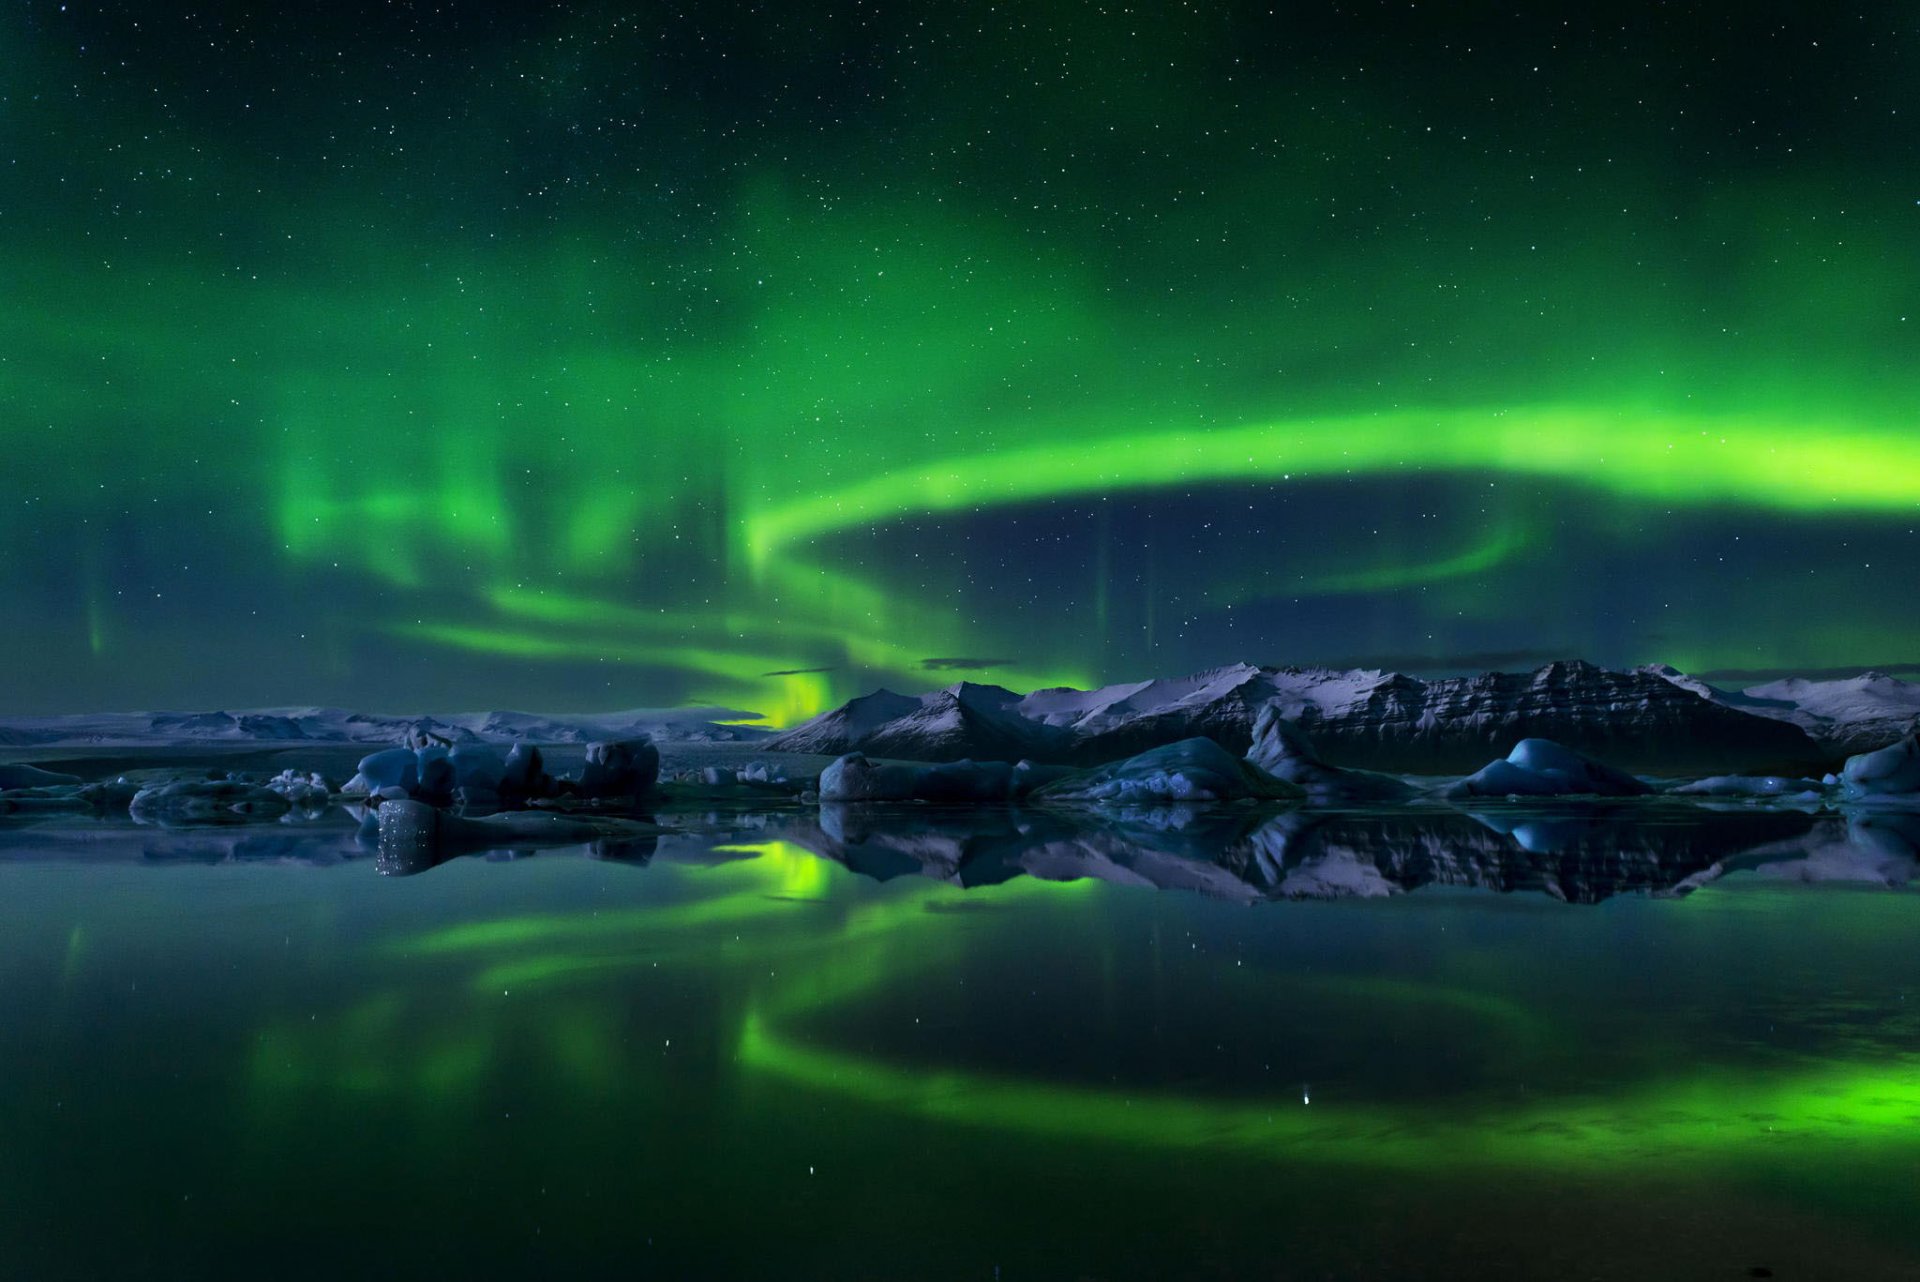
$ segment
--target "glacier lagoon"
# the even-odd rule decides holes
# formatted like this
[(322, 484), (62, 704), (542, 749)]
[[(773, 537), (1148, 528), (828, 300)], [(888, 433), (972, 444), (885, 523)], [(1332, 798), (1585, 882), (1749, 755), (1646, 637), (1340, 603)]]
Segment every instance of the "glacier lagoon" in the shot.
[(16, 819), (0, 830), (0, 1073), (8, 1083), (0, 1207), (12, 1264), (22, 1275), (192, 1277), (249, 1266), (284, 1276), (627, 1272), (642, 1275), (876, 1278), (1911, 1276), (1920, 1268), (1920, 1014), (1914, 998), (1915, 842), (1908, 814), (1653, 798), (1609, 802), (1033, 816), (1003, 808), (745, 807), (657, 816), (663, 833), (540, 849), (475, 848), (396, 868), (339, 806), (301, 822), (170, 828), (118, 820)]

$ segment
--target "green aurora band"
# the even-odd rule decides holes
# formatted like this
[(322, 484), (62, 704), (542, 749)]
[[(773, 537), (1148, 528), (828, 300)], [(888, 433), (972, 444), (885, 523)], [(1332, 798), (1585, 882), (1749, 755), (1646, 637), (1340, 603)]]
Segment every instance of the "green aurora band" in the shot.
[[(1810, 32), (1836, 69), (1810, 79), (1772, 75), (1732, 30), (1700, 32), (1702, 61), (1653, 86), (1600, 27), (1416, 15), (1392, 35), (1322, 14), (978, 15), (910, 59), (903, 13), (830, 58), (804, 35), (825, 17), (802, 3), (775, 15), (729, 8), (652, 37), (599, 10), (504, 19), (485, 34), (328, 28), (230, 44), (77, 12), (0, 19), (19, 81), (0, 133), (12, 162), (0, 259), (0, 432), (17, 488), (0, 507), (0, 605), (25, 622), (2, 698), (15, 705), (312, 703), (725, 704), (785, 725), (879, 683), (925, 688), (934, 658), (1015, 656), (982, 669), (1012, 687), (1131, 679), (1229, 661), (1346, 662), (1385, 652), (1575, 651), (1605, 663), (1663, 659), (1696, 668), (1907, 663), (1916, 607), (1885, 587), (1920, 568), (1920, 357), (1908, 283), (1920, 275), (1911, 184), (1886, 158), (1913, 144), (1904, 72), (1861, 23)], [(881, 75), (883, 95), (840, 84), (845, 55)], [(1557, 71), (1550, 91), (1508, 82), (1510, 65)], [(1434, 49), (1471, 49), (1456, 75), (1434, 81)], [(227, 51), (211, 84), (197, 74), (207, 42)], [(813, 98), (785, 94), (816, 55)]]

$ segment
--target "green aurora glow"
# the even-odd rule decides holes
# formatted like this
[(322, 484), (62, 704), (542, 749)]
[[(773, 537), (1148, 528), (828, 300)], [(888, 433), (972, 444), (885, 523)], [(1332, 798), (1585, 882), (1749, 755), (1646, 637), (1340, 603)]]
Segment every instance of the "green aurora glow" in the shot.
[(656, 30), (595, 6), (431, 30), (380, 15), (291, 18), (265, 33), (217, 11), (161, 30), (112, 12), (14, 12), (0, 30), (18, 65), (0, 132), (11, 166), (1, 205), (0, 425), (15, 489), (0, 506), (0, 604), (23, 623), (0, 700), (40, 711), (96, 704), (629, 705), (711, 701), (790, 722), (879, 683), (925, 688), (930, 657), (1015, 656), (987, 674), (1013, 687), (1115, 680), (1242, 659), (1283, 663), (1532, 651), (1703, 668), (1907, 663), (1916, 607), (1889, 586), (1920, 570), (1920, 373), (1910, 283), (1920, 277), (1907, 71), (1886, 13), (1796, 19), (1819, 60), (1783, 71), (1745, 23), (1648, 12), (1611, 23), (1416, 14), (1389, 32), (1356, 18), (1240, 12), (892, 14), (855, 33), (798, 4), (773, 15), (719, 4)]

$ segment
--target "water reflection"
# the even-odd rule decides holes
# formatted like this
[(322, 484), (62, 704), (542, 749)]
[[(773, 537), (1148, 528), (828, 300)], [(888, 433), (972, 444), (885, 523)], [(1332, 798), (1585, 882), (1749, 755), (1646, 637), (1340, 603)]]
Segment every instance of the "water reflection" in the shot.
[[(1097, 815), (922, 808), (669, 812), (637, 848), (509, 827), (500, 843), (426, 843), (425, 876), (384, 879), (358, 814), (196, 831), (67, 822), (0, 829), (1, 1074), (13, 1085), (6, 1177), (32, 1276), (196, 1275), (193, 1264), (231, 1251), (234, 1224), (328, 1277), (373, 1273), (357, 1250), (477, 1277), (517, 1249), (515, 1273), (581, 1276), (640, 1259), (664, 1276), (765, 1275), (765, 1261), (802, 1253), (787, 1276), (844, 1276), (844, 1242), (885, 1255), (872, 1276), (1074, 1276), (1185, 1277), (1203, 1252), (1235, 1251), (1211, 1276), (1478, 1276), (1469, 1257), (1512, 1249), (1513, 1226), (1565, 1215), (1520, 1248), (1555, 1255), (1539, 1276), (1736, 1276), (1752, 1264), (1830, 1263), (1835, 1240), (1856, 1244), (1839, 1276), (1920, 1261), (1910, 1195), (1920, 1101), (1920, 1005), (1909, 991), (1910, 894), (1810, 892), (1777, 879), (1904, 883), (1915, 874), (1912, 815), (1639, 804), (1374, 810), (1136, 810)], [(885, 1206), (898, 1234), (882, 1253), (870, 1234), (820, 1234), (849, 1205)], [(103, 1213), (158, 1225), (123, 1248), (85, 1231)], [(1101, 1201), (1076, 1231), (1058, 1212), (1063, 1187)], [(403, 1206), (363, 1196), (368, 1171), (410, 1189)], [(638, 1173), (662, 1173), (639, 1202), (620, 1196)], [(640, 863), (632, 876), (581, 855)]]
[(279, 822), (165, 828), (62, 815), (0, 825), (0, 858), (335, 865), (369, 859), (382, 875), (410, 878), (460, 858), (515, 859), (547, 851), (645, 867), (665, 842), (683, 853), (777, 840), (878, 882), (915, 875), (963, 887), (995, 886), (1022, 877), (1055, 884), (1083, 880), (1193, 893), (1239, 902), (1388, 896), (1433, 887), (1535, 893), (1586, 905), (1620, 894), (1685, 894), (1734, 870), (1783, 879), (1905, 885), (1920, 875), (1920, 812), (1875, 809), (1849, 811), (1717, 806), (1662, 801), (1461, 809), (1446, 806), (1337, 810), (1173, 807), (1080, 811), (846, 805), (619, 817), (518, 812), (469, 819), (405, 802), (420, 813), (380, 821), (376, 812), (358, 805), (290, 816)]
[[(884, 880), (913, 872), (962, 886), (992, 885), (1023, 875), (1054, 882), (1090, 878), (1121, 884), (1190, 891), (1238, 901), (1388, 895), (1436, 885), (1502, 892), (1536, 891), (1572, 902), (1593, 903), (1621, 893), (1685, 893), (1741, 856), (1769, 852), (1787, 860), (1824, 825), (1820, 846), (1847, 845), (1847, 827), (1794, 810), (1715, 811), (1689, 807), (1560, 807), (1550, 811), (1287, 811), (1266, 815), (1220, 810), (1134, 812), (1095, 817), (1021, 812), (911, 811), (823, 806), (817, 821), (796, 820), (786, 829), (789, 839), (866, 876)], [(1910, 829), (1873, 828), (1877, 843), (1914, 837)]]

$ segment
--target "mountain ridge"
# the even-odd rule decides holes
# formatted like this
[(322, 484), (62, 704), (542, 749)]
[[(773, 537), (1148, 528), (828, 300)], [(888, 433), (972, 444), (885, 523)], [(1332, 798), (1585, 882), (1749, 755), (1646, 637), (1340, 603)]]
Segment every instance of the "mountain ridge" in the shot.
[[(1095, 765), (1199, 734), (1244, 753), (1261, 709), (1271, 703), (1308, 733), (1330, 764), (1413, 773), (1453, 773), (1474, 770), (1528, 737), (1548, 738), (1629, 768), (1652, 772), (1693, 770), (1804, 771), (1835, 764), (1849, 753), (1895, 740), (1920, 712), (1920, 687), (1876, 673), (1838, 682), (1778, 682), (1746, 692), (1725, 691), (1663, 664), (1615, 671), (1566, 658), (1529, 671), (1427, 679), (1383, 670), (1224, 665), (1181, 677), (1121, 683), (1084, 691), (1058, 686), (1020, 696), (997, 687), (951, 687), (916, 697), (886, 692), (898, 716), (873, 724), (848, 715), (857, 700), (765, 741), (765, 748), (830, 754), (853, 751), (923, 760), (1014, 759)], [(970, 717), (929, 717), (934, 706), (972, 705)]]
[(1632, 770), (1807, 771), (1892, 743), (1920, 723), (1920, 685), (1873, 671), (1831, 681), (1787, 678), (1729, 691), (1662, 663), (1614, 671), (1570, 658), (1531, 671), (1426, 679), (1386, 670), (1228, 664), (1181, 676), (1116, 683), (1088, 690), (1052, 686), (1022, 694), (999, 686), (962, 681), (914, 696), (878, 688), (785, 731), (726, 722), (752, 714), (714, 707), (546, 715), (508, 710), (392, 716), (321, 707), (0, 717), (0, 747), (159, 746), (215, 743), (392, 743), (427, 735), (456, 743), (574, 743), (648, 736), (665, 743), (754, 743), (765, 749), (837, 755), (850, 751), (914, 760), (1020, 759), (1079, 765), (1099, 764), (1199, 734), (1242, 753), (1251, 745), (1253, 724), (1268, 703), (1309, 734), (1328, 764), (1412, 773), (1465, 773), (1508, 751), (1521, 737), (1547, 737)]

